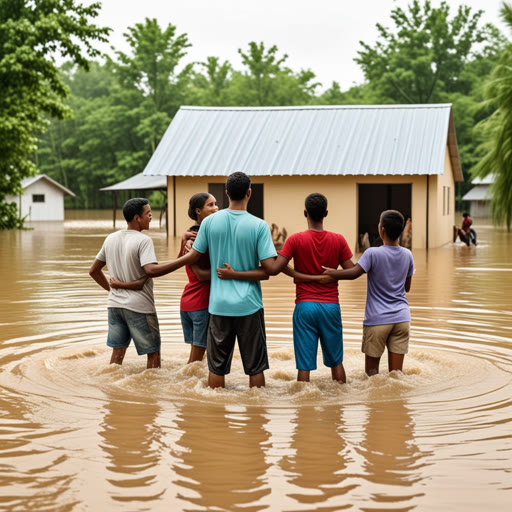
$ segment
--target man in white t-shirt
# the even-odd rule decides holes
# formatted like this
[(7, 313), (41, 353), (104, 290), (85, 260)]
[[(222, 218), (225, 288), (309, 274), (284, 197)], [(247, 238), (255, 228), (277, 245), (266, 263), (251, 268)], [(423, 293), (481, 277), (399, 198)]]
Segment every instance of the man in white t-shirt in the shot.
[[(145, 267), (154, 269), (159, 267), (151, 238), (141, 232), (148, 229), (152, 218), (151, 208), (147, 199), (135, 198), (127, 201), (123, 207), (123, 214), (127, 222), (127, 229), (110, 234), (105, 240), (102, 247), (90, 269), (89, 274), (99, 285), (109, 292), (108, 301), (108, 330), (107, 345), (113, 349), (110, 363), (122, 364), (126, 351), (132, 338), (139, 355), (147, 354), (147, 368), (157, 368), (161, 366), (160, 350), (161, 340), (153, 293), (153, 282), (145, 273)], [(103, 271), (106, 264), (111, 278), (109, 282)]]

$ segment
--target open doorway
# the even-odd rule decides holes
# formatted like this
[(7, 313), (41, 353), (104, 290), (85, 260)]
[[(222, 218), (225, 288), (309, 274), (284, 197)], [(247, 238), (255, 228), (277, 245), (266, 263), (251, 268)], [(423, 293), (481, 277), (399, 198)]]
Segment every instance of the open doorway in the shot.
[[(382, 243), (378, 233), (378, 227), (379, 217), (382, 211), (389, 209), (397, 210), (403, 214), (405, 220), (411, 219), (411, 202), (412, 184), (358, 184), (358, 243), (359, 249), (362, 253), (367, 247), (381, 245)], [(411, 242), (409, 233), (407, 246)]]

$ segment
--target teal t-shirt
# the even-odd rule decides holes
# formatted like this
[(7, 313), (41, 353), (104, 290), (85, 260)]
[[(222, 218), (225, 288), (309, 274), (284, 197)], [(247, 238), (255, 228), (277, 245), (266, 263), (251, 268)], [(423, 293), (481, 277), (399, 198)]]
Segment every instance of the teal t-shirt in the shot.
[(218, 278), (215, 269), (228, 262), (234, 270), (241, 271), (251, 270), (259, 267), (261, 260), (277, 256), (269, 228), (267, 223), (245, 211), (224, 209), (209, 216), (203, 220), (192, 248), (202, 253), (209, 252), (212, 272), (209, 307), (210, 314), (226, 316), (246, 316), (254, 313), (263, 307), (261, 289), (260, 281), (222, 280)]

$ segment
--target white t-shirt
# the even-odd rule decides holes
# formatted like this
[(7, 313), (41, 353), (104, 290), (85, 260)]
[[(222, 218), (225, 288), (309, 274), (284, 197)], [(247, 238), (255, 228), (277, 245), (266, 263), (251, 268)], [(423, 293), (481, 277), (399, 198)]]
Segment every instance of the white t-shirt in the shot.
[[(153, 242), (150, 237), (135, 230), (123, 230), (111, 234), (106, 238), (101, 249), (95, 258), (106, 263), (110, 276), (124, 282), (130, 282), (144, 276), (143, 266), (150, 263), (157, 263)], [(149, 277), (141, 290), (110, 289), (107, 306), (127, 309), (141, 313), (156, 313), (153, 294), (153, 280)]]

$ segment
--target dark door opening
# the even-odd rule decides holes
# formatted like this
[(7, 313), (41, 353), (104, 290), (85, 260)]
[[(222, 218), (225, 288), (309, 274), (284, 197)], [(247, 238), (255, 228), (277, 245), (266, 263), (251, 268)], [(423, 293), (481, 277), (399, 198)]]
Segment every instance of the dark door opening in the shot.
[[(264, 195), (263, 184), (253, 183), (251, 185), (252, 193), (248, 205), (248, 212), (262, 219), (264, 214), (263, 203), (264, 205)], [(216, 198), (219, 209), (223, 209), (229, 207), (229, 200), (225, 192), (225, 184), (221, 183), (210, 183), (208, 186), (208, 193), (212, 195)]]
[(388, 209), (392, 209), (400, 211), (406, 220), (411, 218), (411, 204), (412, 184), (358, 184), (358, 223), (359, 247), (360, 251), (364, 250), (367, 246), (373, 246), (380, 245), (382, 242), (378, 233), (378, 225), (381, 212)]

